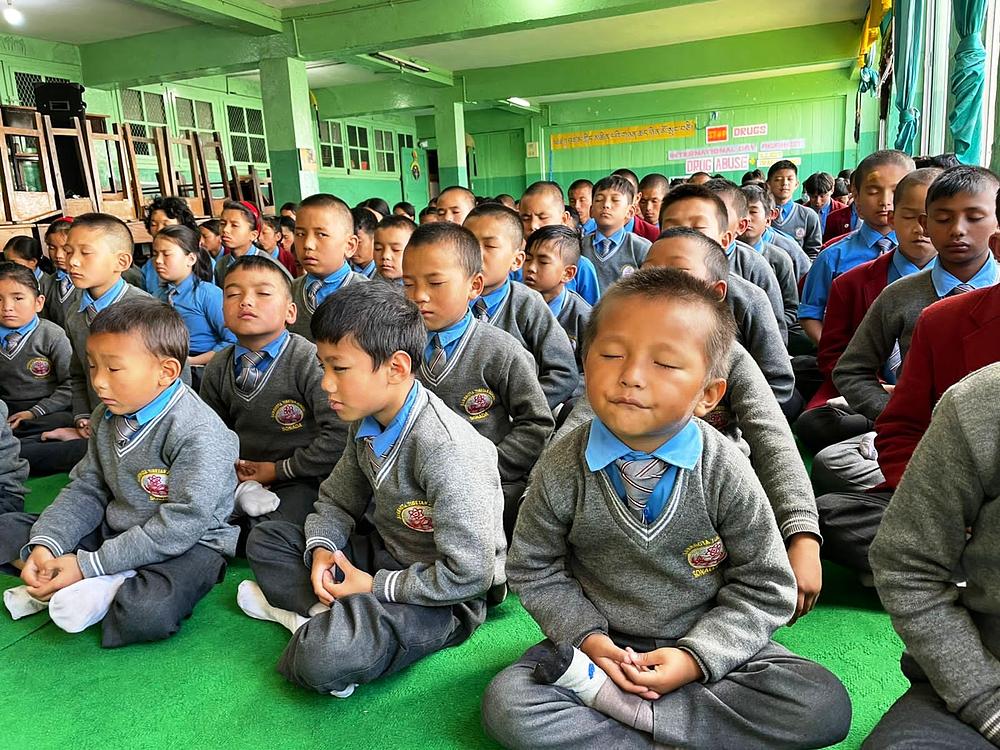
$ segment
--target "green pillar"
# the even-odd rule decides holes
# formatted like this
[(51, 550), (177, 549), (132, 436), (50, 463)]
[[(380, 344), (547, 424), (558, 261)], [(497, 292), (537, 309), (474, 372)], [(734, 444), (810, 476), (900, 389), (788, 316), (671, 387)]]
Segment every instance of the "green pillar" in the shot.
[(465, 133), (464, 108), (461, 102), (436, 103), (434, 110), (434, 121), (437, 146), (439, 183), (441, 188), (457, 185), (468, 187), (469, 183), (468, 175)]
[(305, 61), (293, 58), (264, 59), (259, 63), (264, 120), (276, 205), (291, 201), (298, 202), (308, 196), (319, 192), (312, 113)]

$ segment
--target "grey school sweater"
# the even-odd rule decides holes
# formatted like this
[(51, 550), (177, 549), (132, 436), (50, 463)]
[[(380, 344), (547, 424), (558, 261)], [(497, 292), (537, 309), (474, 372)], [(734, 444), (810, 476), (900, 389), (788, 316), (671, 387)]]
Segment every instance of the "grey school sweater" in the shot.
[[(749, 457), (770, 503), (782, 537), (786, 542), (796, 533), (810, 533), (821, 539), (814, 493), (789, 425), (758, 366), (740, 344), (734, 343), (731, 348), (726, 393), (716, 408), (704, 417), (704, 421), (732, 440)], [(590, 422), (595, 414), (586, 396), (578, 401), (550, 445), (554, 444), (581, 424)]]
[(45, 302), (40, 316), (64, 328), (68, 310), (75, 304), (78, 308), (80, 292), (72, 284), (65, 295), (61, 295), (58, 281), (55, 275), (45, 275), (42, 280), (41, 291), (45, 296)]
[(631, 232), (626, 232), (622, 241), (609, 257), (604, 260), (599, 260), (594, 244), (596, 233), (590, 234), (583, 238), (582, 249), (582, 254), (594, 263), (601, 293), (605, 292), (610, 286), (622, 277), (632, 274), (641, 267), (651, 245), (649, 241)]
[[(292, 296), (297, 308), (297, 317), (295, 322), (288, 326), (288, 330), (301, 336), (310, 341), (314, 340), (310, 328), (311, 320), (316, 308), (310, 305), (306, 297), (306, 285), (308, 281), (308, 277), (304, 275), (295, 279), (292, 284)], [(367, 277), (352, 271), (344, 279), (340, 288), (353, 283), (370, 281)]]
[(890, 396), (879, 380), (879, 376), (898, 340), (904, 363), (918, 316), (925, 308), (939, 300), (931, 278), (931, 270), (928, 269), (893, 282), (881, 292), (867, 312), (833, 371), (834, 384), (854, 410), (872, 420), (876, 419), (888, 403)]
[(199, 395), (239, 437), (241, 459), (275, 462), (278, 480), (305, 478), (325, 479), (329, 475), (344, 449), (348, 425), (331, 411), (327, 397), (321, 386), (322, 371), (316, 356), (316, 345), (293, 332), (252, 394), (245, 396), (235, 387), (235, 345), (217, 353), (205, 368)]
[(738, 340), (747, 350), (759, 366), (779, 403), (783, 403), (790, 398), (794, 389), (794, 375), (783, 337), (761, 289), (730, 272), (726, 299), (736, 320)]
[(10, 354), (0, 346), (0, 400), (5, 402), (11, 412), (29, 410), (37, 417), (70, 409), (72, 398), (72, 386), (70, 378), (70, 368), (72, 357), (70, 342), (62, 328), (49, 320), (40, 319), (37, 327), (21, 340), (17, 348)]
[(814, 259), (818, 254), (822, 245), (822, 232), (818, 214), (807, 206), (797, 203), (792, 203), (793, 207), (787, 220), (783, 220), (780, 213), (772, 222), (774, 228), (795, 240), (803, 249), (810, 259)]
[(799, 302), (798, 279), (791, 258), (780, 249), (765, 243), (762, 255), (770, 265), (778, 284), (782, 299), (785, 325), (790, 328), (797, 323)]
[(368, 459), (364, 441), (355, 440), (357, 423), (349, 428), (348, 445), (329, 478), (322, 483), (314, 512), (305, 521), (306, 550), (304, 564), (311, 566), (313, 549), (324, 548), (335, 551), (345, 546), (358, 521), (364, 517), (371, 503), (373, 524), (393, 558), (407, 568), (396, 571), (381, 570), (374, 573), (373, 594), (381, 601), (427, 606), (446, 606), (483, 597), (494, 581), (505, 581), (506, 542), (502, 526), (503, 497), (497, 465), (497, 450), (435, 396), (422, 388), (399, 436), (376, 475)]
[(787, 326), (782, 292), (777, 279), (767, 259), (743, 242), (737, 241), (734, 250), (728, 256), (730, 271), (740, 277), (763, 290), (774, 314), (783, 338), (787, 341)]
[(24, 482), (28, 477), (29, 469), (28, 462), (20, 456), (20, 443), (13, 435), (7, 422), (8, 412), (3, 402), (0, 400), (0, 514), (10, 512), (23, 512), (23, 500), (27, 491)]
[(568, 336), (574, 353), (579, 373), (583, 373), (581, 342), (592, 311), (591, 305), (579, 295), (571, 290), (567, 290), (565, 300), (562, 308), (556, 319)]
[[(1000, 586), (1000, 457), (1000, 399), (1000, 365), (992, 364), (966, 377), (944, 393), (884, 516), (869, 555), (879, 595), (907, 649), (951, 711), (995, 745), (1000, 745)], [(960, 589), (952, 583), (954, 570), (963, 571), (967, 585)]]
[(198, 543), (226, 555), (234, 554), (239, 530), (226, 522), (232, 511), (236, 484), (235, 463), (238, 458), (238, 439), (189, 387), (182, 385), (161, 414), (148, 424), (121, 451), (116, 446), (114, 421), (105, 419), (105, 406), (93, 410), (87, 455), (71, 470), (69, 483), (33, 525), (29, 542), (22, 554), (25, 558), (31, 545), (44, 545), (57, 556), (74, 551), (85, 536), (105, 523), (116, 536), (106, 539), (96, 552), (78, 551), (76, 556), (85, 577), (106, 575), (161, 562), (179, 556)]
[(765, 243), (773, 246), (785, 252), (789, 255), (795, 269), (797, 279), (801, 279), (809, 273), (812, 263), (809, 257), (797, 242), (783, 233), (775, 231), (773, 232), (771, 242)]
[(636, 637), (671, 639), (694, 656), (709, 683), (721, 679), (764, 647), (776, 629), (787, 622), (795, 607), (796, 585), (771, 509), (748, 461), (733, 444), (714, 429), (698, 421), (705, 447), (693, 470), (678, 470), (676, 485), (659, 518), (651, 526), (635, 521), (603, 472), (590, 472), (585, 456), (590, 426), (582, 424), (548, 451), (539, 464), (519, 514), (507, 565), (508, 579), (524, 606), (551, 640), (579, 645), (588, 634), (615, 632)]
[(579, 375), (576, 365), (572, 343), (540, 294), (518, 282), (511, 281), (509, 294), (500, 302), (490, 319), (490, 323), (513, 336), (534, 358), (537, 369), (537, 378), (550, 409), (568, 400), (579, 386)]
[(418, 374), (420, 381), (497, 448), (500, 475), (504, 482), (517, 482), (528, 474), (541, 452), (554, 427), (553, 418), (535, 374), (535, 366), (530, 356), (511, 335), (493, 326), (473, 320), (447, 360), (444, 370), (436, 378), (431, 375), (426, 362), (422, 362)]

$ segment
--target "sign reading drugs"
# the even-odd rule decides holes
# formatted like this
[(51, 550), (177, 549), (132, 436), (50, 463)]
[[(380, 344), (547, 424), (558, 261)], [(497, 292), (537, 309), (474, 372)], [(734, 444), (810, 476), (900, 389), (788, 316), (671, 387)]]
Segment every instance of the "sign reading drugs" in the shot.
[(696, 135), (696, 123), (693, 119), (643, 125), (551, 134), (550, 145), (552, 150), (559, 150), (635, 143), (689, 137)]
[(734, 126), (732, 130), (733, 138), (746, 138), (764, 136), (768, 134), (768, 124), (762, 122), (761, 124)]

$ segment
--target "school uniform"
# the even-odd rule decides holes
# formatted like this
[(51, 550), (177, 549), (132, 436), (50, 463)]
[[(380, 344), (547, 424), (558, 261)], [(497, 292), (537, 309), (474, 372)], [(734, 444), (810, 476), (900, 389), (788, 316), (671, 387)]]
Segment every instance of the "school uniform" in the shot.
[(232, 510), (238, 440), (192, 390), (178, 380), (135, 414), (115, 417), (102, 405), (91, 414), (92, 433), (86, 457), (71, 471), (69, 484), (40, 516), (14, 512), (0, 517), (0, 559), (26, 559), (34, 545), (44, 545), (57, 557), (74, 551), (85, 578), (136, 570), (136, 575), (123, 583), (102, 623), (102, 645), (107, 648), (170, 637), (225, 572), (225, 556), (234, 553), (237, 531), (225, 522)]
[(783, 405), (794, 397), (794, 374), (772, 310), (763, 290), (731, 272), (727, 280), (726, 301), (733, 313), (737, 329), (737, 339), (747, 350), (759, 366), (771, 388), (778, 403)]
[(834, 279), (855, 267), (892, 251), (899, 245), (894, 232), (884, 235), (863, 223), (860, 229), (823, 250), (814, 260), (805, 282), (800, 300), (799, 311), (799, 319), (823, 320), (830, 287)]
[(799, 295), (798, 290), (798, 279), (791, 258), (777, 247), (765, 243), (758, 252), (769, 264), (777, 282), (782, 300), (784, 320), (789, 329), (796, 325), (798, 318)]
[[(1000, 655), (1000, 597), (996, 584), (1000, 561), (1000, 508), (994, 499), (1000, 494), (1000, 473), (995, 436), (1000, 414), (997, 397), (1000, 369), (995, 363), (969, 376), (945, 392), (883, 519), (870, 554), (878, 594), (905, 646), (911, 687), (884, 716), (866, 742), (865, 748), (916, 747), (953, 748), (992, 748), (1000, 744), (1000, 700), (997, 660)], [(954, 570), (958, 569), (966, 585), (956, 588)]]
[(781, 289), (768, 261), (759, 254), (750, 246), (737, 240), (725, 250), (731, 272), (762, 289), (767, 297), (770, 304), (782, 336), (782, 340), (787, 343), (788, 327), (785, 316), (785, 308)]
[(658, 225), (646, 221), (641, 217), (634, 215), (625, 226), (626, 230), (652, 243), (656, 241), (659, 237), (660, 231)]
[(628, 231), (623, 227), (606, 238), (598, 229), (594, 234), (584, 237), (582, 244), (582, 255), (593, 262), (598, 276), (600, 293), (604, 293), (611, 285), (624, 276), (630, 275), (640, 268), (651, 245), (650, 241)]
[(760, 250), (759, 245), (767, 244), (772, 245), (784, 251), (792, 260), (797, 280), (803, 279), (811, 267), (812, 261), (796, 241), (784, 234), (768, 226), (765, 230), (760, 240), (754, 245), (754, 249)]
[(152, 296), (158, 296), (160, 290), (165, 284), (159, 276), (155, 269), (155, 264), (151, 257), (140, 269), (142, 280), (141, 285), (144, 290)]
[(554, 427), (554, 420), (536, 376), (534, 364), (530, 356), (511, 335), (495, 327), (474, 319), (470, 313), (454, 325), (437, 332), (428, 332), (428, 343), (417, 376), (423, 384), (497, 447), (500, 474), (506, 501), (505, 526), (512, 531), (518, 504), (529, 474)]
[(24, 482), (28, 477), (29, 469), (27, 461), (19, 456), (19, 442), (13, 435), (7, 422), (8, 410), (4, 402), (0, 400), (0, 518), (3, 514), (23, 511), (24, 503), (24, 497), (27, 492)]
[(788, 620), (795, 608), (796, 584), (770, 507), (748, 461), (724, 436), (695, 418), (652, 455), (662, 461), (663, 474), (644, 503), (628, 500), (617, 460), (645, 460), (649, 455), (631, 453), (598, 419), (577, 428), (545, 453), (523, 504), (507, 567), (510, 585), (550, 641), (578, 646), (591, 633), (605, 633), (618, 645), (646, 652), (661, 647), (681, 647), (695, 659), (705, 677), (654, 700), (652, 736), (640, 733), (584, 705), (573, 693), (535, 681), (531, 674), (537, 660), (531, 649), (490, 683), (482, 703), (486, 731), (505, 746), (541, 748), (597, 747), (638, 748), (657, 745), (695, 747), (817, 747), (835, 743), (847, 735), (851, 707), (844, 688), (830, 672), (773, 642), (771, 634)]
[(189, 348), (190, 356), (198, 356), (209, 351), (217, 352), (237, 342), (235, 335), (225, 327), (222, 290), (211, 282), (199, 279), (192, 274), (178, 284), (172, 282), (160, 287), (156, 296), (173, 307), (182, 317), (188, 330), (190, 339)]
[(557, 321), (569, 338), (575, 357), (579, 373), (583, 373), (582, 352), (580, 345), (593, 308), (579, 295), (565, 288), (554, 299), (547, 303)]
[(301, 526), (313, 508), (320, 482), (328, 476), (344, 450), (348, 425), (333, 413), (321, 385), (322, 373), (313, 342), (286, 331), (259, 352), (253, 352), (238, 344), (220, 351), (205, 367), (201, 397), (239, 437), (241, 460), (275, 462), (276, 481), (270, 488), (281, 500), (281, 505), (271, 513), (251, 519), (244, 526), (254, 525), (264, 520), (285, 520)]
[(861, 222), (857, 214), (855, 205), (853, 203), (833, 211), (828, 215), (826, 225), (823, 231), (822, 241), (825, 245), (856, 230)]
[[(214, 282), (220, 289), (224, 289), (224, 282), (225, 276), (229, 269), (239, 258), (227, 250), (225, 255), (220, 255), (216, 260), (214, 271)], [(244, 255), (258, 255), (273, 261), (290, 279), (292, 275), (286, 267), (279, 261), (277, 256), (262, 250), (257, 245), (251, 245), (249, 249)]]
[(797, 242), (811, 259), (815, 259), (819, 252), (822, 242), (822, 235), (819, 218), (816, 212), (809, 208), (792, 200), (778, 208), (778, 216), (771, 222), (775, 229), (789, 236)]
[[(506, 548), (501, 522), (503, 501), (495, 448), (433, 394), (415, 382), (399, 414), (384, 428), (370, 416), (350, 426), (347, 447), (329, 478), (322, 483), (315, 511), (302, 529), (281, 520), (262, 523), (251, 532), (246, 551), (257, 582), (271, 605), (306, 615), (318, 603), (309, 577), (314, 549), (343, 550), (354, 565), (374, 575), (372, 592), (338, 599), (329, 610), (316, 615), (294, 633), (277, 666), (286, 679), (322, 694), (394, 673), (432, 652), (463, 642), (486, 618), (486, 592), (495, 581), (503, 582)], [(356, 531), (367, 511), (374, 530), (364, 537)]]
[(340, 289), (352, 283), (368, 281), (365, 277), (352, 271), (347, 261), (340, 268), (322, 279), (309, 273), (295, 279), (292, 284), (292, 298), (297, 308), (297, 317), (295, 322), (288, 326), (288, 330), (313, 342), (310, 324), (317, 307), (331, 295)]
[(601, 291), (596, 268), (590, 259), (581, 255), (577, 264), (577, 273), (575, 277), (565, 284), (565, 288), (576, 293), (592, 306), (596, 304), (600, 297)]
[(500, 288), (471, 302), (470, 307), (475, 317), (505, 331), (515, 338), (534, 358), (537, 369), (537, 378), (551, 410), (572, 397), (579, 385), (580, 380), (574, 357), (574, 350), (568, 336), (539, 293), (519, 283), (507, 280)]
[(820, 227), (821, 233), (825, 233), (829, 215), (833, 212), (846, 208), (846, 204), (831, 198), (822, 208), (817, 211), (820, 221)]
[(350, 263), (351, 269), (356, 273), (361, 275), (370, 280), (375, 275), (376, 269), (376, 265), (374, 259), (363, 265), (356, 264), (352, 260)]
[(15, 436), (24, 441), (36, 439), (45, 431), (73, 425), (71, 411), (72, 389), (70, 377), (71, 347), (65, 332), (56, 324), (35, 316), (28, 324), (17, 329), (0, 328), (0, 398), (6, 405), (10, 414), (29, 410), (35, 417), (23, 423), (15, 432)]
[(47, 277), (42, 292), (45, 296), (45, 301), (40, 316), (64, 328), (68, 309), (74, 304), (74, 297), (78, 291), (66, 271), (58, 270), (55, 274)]

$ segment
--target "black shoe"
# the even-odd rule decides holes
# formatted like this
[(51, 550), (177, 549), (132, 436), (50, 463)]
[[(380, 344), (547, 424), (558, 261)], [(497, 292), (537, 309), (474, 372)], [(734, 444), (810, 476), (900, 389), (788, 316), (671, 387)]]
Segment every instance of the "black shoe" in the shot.
[(487, 593), (487, 603), (488, 607), (492, 607), (497, 606), (505, 601), (508, 593), (508, 587), (505, 581), (504, 583), (496, 584), (489, 589)]
[(539, 660), (533, 670), (533, 676), (536, 682), (543, 684), (553, 684), (567, 671), (573, 659), (574, 649), (569, 643), (554, 646), (549, 643), (545, 649), (538, 648), (539, 652), (532, 655)]

